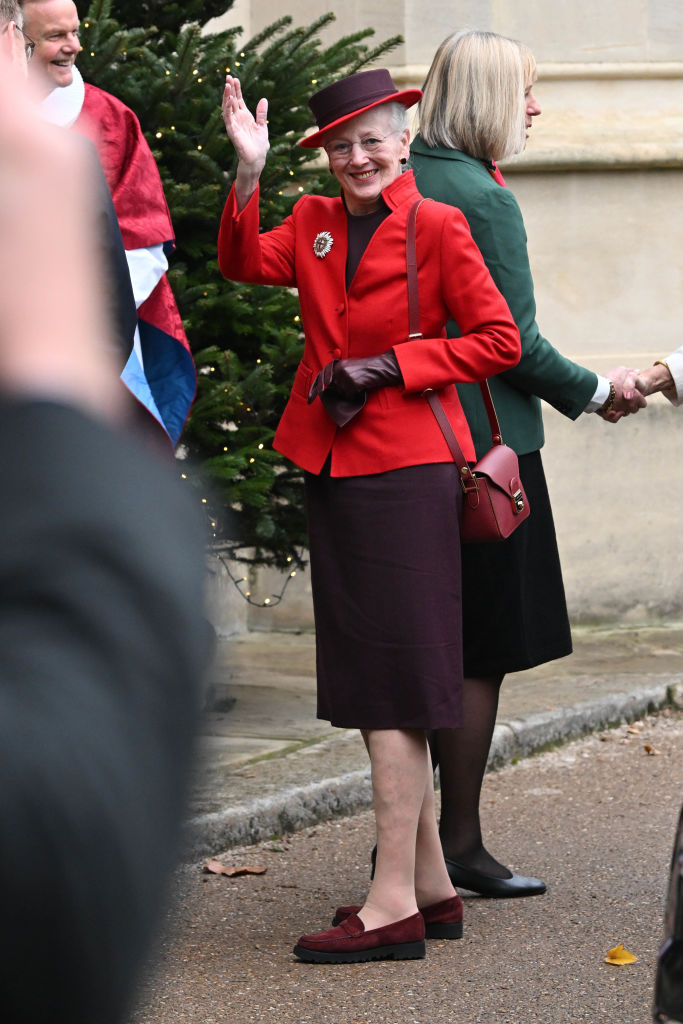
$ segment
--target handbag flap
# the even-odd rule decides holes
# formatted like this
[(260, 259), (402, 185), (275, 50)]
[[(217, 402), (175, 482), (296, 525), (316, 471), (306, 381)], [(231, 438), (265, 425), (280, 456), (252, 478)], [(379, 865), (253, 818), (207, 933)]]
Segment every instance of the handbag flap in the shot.
[(495, 445), (479, 460), (473, 468), (474, 474), (478, 477), (485, 476), (489, 481), (509, 495), (521, 489), (518, 458), (515, 452), (507, 445)]

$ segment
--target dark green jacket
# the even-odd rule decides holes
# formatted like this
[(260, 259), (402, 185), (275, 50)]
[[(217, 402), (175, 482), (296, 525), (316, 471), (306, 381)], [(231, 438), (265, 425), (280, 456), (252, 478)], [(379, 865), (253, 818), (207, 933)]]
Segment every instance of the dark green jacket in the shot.
[[(460, 151), (439, 147), (429, 148), (418, 135), (411, 145), (411, 164), (418, 189), (422, 195), (457, 207), (463, 212), (495, 283), (507, 301), (521, 335), (522, 354), (519, 365), (489, 380), (504, 441), (520, 454), (538, 450), (544, 443), (540, 398), (571, 419), (576, 419), (589, 403), (597, 387), (597, 375), (560, 354), (541, 334), (535, 320), (536, 311), (532, 278), (528, 259), (526, 234), (519, 206), (512, 192), (495, 181), (484, 163)], [(478, 458), (490, 447), (492, 437), (477, 384), (458, 384), (458, 391), (473, 437)], [(449, 334), (456, 337), (460, 333), (455, 322), (450, 323)]]

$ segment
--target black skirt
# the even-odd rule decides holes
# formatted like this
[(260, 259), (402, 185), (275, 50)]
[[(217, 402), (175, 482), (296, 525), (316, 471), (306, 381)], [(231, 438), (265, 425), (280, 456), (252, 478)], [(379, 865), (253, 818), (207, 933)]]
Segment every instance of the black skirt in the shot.
[(339, 727), (373, 729), (393, 728), (410, 729), (456, 728), (462, 724), (462, 667), (459, 516), (461, 493), (456, 466), (448, 462), (406, 468), (375, 475), (333, 478), (325, 471), (318, 476), (305, 474), (317, 656), (318, 716)]
[(507, 540), (499, 543), (464, 545), (462, 565), (464, 673), (466, 677), (496, 675), (523, 670), (572, 653), (572, 643), (554, 524), (540, 452), (519, 456), (520, 473), (531, 507), (530, 516)]

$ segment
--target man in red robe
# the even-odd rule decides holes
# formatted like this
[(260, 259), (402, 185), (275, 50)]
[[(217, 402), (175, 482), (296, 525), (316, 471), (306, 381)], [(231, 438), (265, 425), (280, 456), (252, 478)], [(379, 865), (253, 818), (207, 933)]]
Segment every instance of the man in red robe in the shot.
[(138, 310), (138, 330), (134, 350), (122, 374), (123, 382), (165, 432), (174, 446), (178, 441), (195, 394), (196, 380), (194, 365), (180, 317), (167, 277), (167, 257), (174, 248), (173, 229), (158, 169), (134, 112), (114, 96), (84, 82), (74, 64), (80, 50), (78, 13), (73, 0), (24, 0), (25, 31), (36, 44), (29, 71), (44, 97), (42, 109), (47, 120), (63, 126), (70, 126), (94, 140), (108, 181), (121, 230)]

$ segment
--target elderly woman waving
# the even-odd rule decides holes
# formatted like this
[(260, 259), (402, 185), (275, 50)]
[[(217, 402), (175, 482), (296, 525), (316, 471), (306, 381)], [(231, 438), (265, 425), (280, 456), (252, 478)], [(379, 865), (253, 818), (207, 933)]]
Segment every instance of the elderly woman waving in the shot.
[[(237, 174), (223, 213), (218, 244), (220, 269), (228, 279), (298, 288), (306, 344), (273, 445), (304, 470), (317, 649), (318, 716), (341, 728), (360, 728), (370, 757), (377, 832), (377, 868), (364, 906), (339, 908), (336, 927), (300, 938), (294, 952), (306, 961), (338, 963), (425, 956), (425, 934), (456, 937), (462, 934), (462, 906), (446, 871), (436, 825), (427, 730), (461, 725), (461, 634), (452, 625), (460, 616), (459, 476), (443, 436), (422, 392), (436, 389), (467, 458), (474, 456), (471, 438), (455, 389), (455, 381), (477, 381), (514, 365), (521, 354), (518, 331), (471, 238), (464, 216), (451, 207), (427, 201), (418, 212), (416, 245), (421, 337), (409, 340), (406, 241), (408, 217), (419, 197), (411, 172), (401, 173), (410, 151), (406, 110), (420, 98), (420, 90), (398, 90), (385, 69), (355, 73), (315, 93), (310, 102), (319, 130), (300, 142), (304, 147), (323, 147), (342, 192), (339, 199), (304, 195), (279, 227), (260, 234), (258, 182), (268, 152), (267, 100), (259, 100), (254, 117), (243, 101), (238, 80), (227, 77), (223, 105), (225, 126), (239, 157)], [(462, 328), (461, 338), (447, 339), (445, 325), (454, 316)]]

